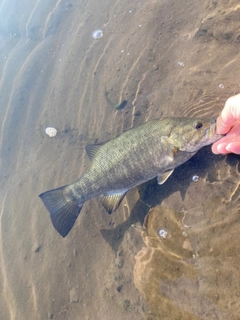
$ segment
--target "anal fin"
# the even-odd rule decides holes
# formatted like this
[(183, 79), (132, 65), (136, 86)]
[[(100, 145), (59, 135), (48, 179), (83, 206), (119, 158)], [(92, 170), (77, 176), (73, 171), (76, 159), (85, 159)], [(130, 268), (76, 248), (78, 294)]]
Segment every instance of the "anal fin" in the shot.
[(102, 204), (106, 211), (110, 214), (118, 208), (123, 198), (127, 192), (129, 190), (123, 190), (118, 192), (112, 193), (108, 193), (102, 196), (101, 196), (100, 200)]

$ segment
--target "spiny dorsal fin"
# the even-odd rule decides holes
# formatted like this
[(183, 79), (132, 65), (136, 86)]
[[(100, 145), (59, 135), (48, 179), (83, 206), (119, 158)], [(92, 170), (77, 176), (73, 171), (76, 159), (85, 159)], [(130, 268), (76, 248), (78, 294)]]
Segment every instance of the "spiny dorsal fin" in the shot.
[(110, 214), (117, 209), (126, 193), (129, 190), (123, 190), (123, 191), (116, 193), (108, 194), (104, 194), (106, 195), (101, 196), (100, 200), (102, 204), (106, 211)]
[(174, 169), (166, 171), (165, 172), (159, 175), (158, 174), (157, 180), (159, 185), (163, 184), (169, 177), (172, 173), (173, 173)]
[(85, 147), (86, 152), (91, 162), (93, 160), (96, 154), (100, 149), (105, 142), (97, 144), (90, 144)]

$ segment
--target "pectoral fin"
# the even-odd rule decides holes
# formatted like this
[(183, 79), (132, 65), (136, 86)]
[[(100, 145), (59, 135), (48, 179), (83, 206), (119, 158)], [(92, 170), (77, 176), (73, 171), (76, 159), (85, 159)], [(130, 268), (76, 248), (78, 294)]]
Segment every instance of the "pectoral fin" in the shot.
[(174, 143), (171, 138), (164, 136), (162, 137), (161, 138), (161, 143), (166, 147), (167, 147), (165, 151), (166, 153), (167, 151), (167, 156), (173, 160), (174, 160), (174, 158), (179, 151), (179, 150), (174, 144)]
[(102, 204), (106, 211), (110, 214), (117, 209), (126, 193), (129, 190), (124, 190), (117, 193), (109, 193), (102, 196), (101, 196), (100, 200)]
[(162, 136), (161, 139), (161, 143), (168, 147), (174, 144), (173, 143), (173, 142), (171, 138), (167, 136)]
[(163, 184), (169, 177), (172, 173), (173, 173), (174, 169), (166, 171), (160, 175), (158, 175), (157, 180), (159, 185)]

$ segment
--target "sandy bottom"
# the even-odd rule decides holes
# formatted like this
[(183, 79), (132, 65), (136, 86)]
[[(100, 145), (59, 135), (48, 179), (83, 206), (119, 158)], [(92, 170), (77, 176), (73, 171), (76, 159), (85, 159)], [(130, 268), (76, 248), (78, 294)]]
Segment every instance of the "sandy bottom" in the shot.
[[(240, 91), (240, 35), (239, 26), (240, 8), (238, 0), (200, 1), (163, 1), (98, 1), (94, 0), (44, 1), (13, 0), (0, 4), (0, 93), (1, 97), (0, 118), (0, 193), (1, 205), (0, 228), (0, 275), (1, 289), (0, 302), (1, 320), (81, 319), (117, 320), (162, 319), (240, 319), (240, 257), (239, 248), (240, 212), (240, 175), (239, 156), (214, 156), (209, 147), (204, 148), (187, 163), (178, 168), (165, 184), (160, 186), (153, 180), (129, 192), (118, 210), (110, 216), (104, 210), (97, 199), (92, 199), (85, 204), (75, 226), (66, 238), (62, 239), (52, 227), (48, 213), (38, 196), (41, 192), (73, 182), (90, 167), (84, 148), (89, 143), (106, 141), (135, 125), (160, 116), (217, 116), (228, 97)], [(105, 91), (112, 102), (118, 105), (124, 98), (128, 104), (118, 112), (106, 102)], [(57, 129), (57, 137), (49, 138), (44, 132), (49, 125)], [(92, 39), (92, 31), (101, 28), (104, 36), (98, 40)], [(192, 175), (199, 175), (199, 182), (192, 182)], [(161, 230), (167, 231), (165, 239), (158, 235)]]

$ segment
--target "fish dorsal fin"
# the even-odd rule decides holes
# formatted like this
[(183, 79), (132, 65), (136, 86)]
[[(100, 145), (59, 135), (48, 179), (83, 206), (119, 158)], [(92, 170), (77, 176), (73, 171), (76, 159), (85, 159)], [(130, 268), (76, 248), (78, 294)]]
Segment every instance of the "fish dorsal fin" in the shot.
[(102, 196), (101, 196), (100, 200), (102, 204), (106, 211), (110, 214), (118, 208), (123, 198), (128, 190), (124, 190), (116, 193), (109, 193)]
[(166, 171), (163, 173), (159, 175), (158, 174), (157, 180), (159, 185), (163, 184), (169, 177), (173, 172), (175, 170), (173, 169)]
[(101, 148), (105, 143), (104, 141), (104, 143), (94, 144), (90, 144), (85, 147), (86, 152), (91, 162), (93, 160), (96, 154)]

